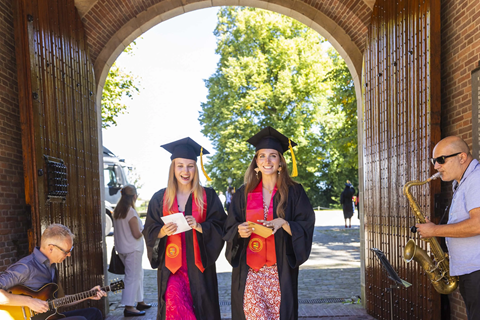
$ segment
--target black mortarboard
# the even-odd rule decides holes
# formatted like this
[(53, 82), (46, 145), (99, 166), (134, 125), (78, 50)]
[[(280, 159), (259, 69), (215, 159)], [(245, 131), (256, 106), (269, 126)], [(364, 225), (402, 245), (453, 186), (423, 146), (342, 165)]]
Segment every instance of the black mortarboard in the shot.
[(282, 154), (289, 149), (290, 149), (292, 156), (292, 161), (293, 165), (292, 176), (293, 177), (297, 176), (297, 171), (296, 162), (294, 154), (292, 147), (297, 145), (297, 144), (273, 128), (269, 126), (267, 126), (249, 139), (246, 141), (255, 147), (257, 152), (261, 149), (273, 149), (277, 151)]
[(274, 149), (283, 154), (283, 153), (289, 149), (290, 143), (292, 147), (297, 145), (297, 144), (273, 128), (269, 126), (263, 129), (246, 141), (255, 146), (257, 152), (259, 149)]
[(188, 137), (166, 144), (160, 146), (171, 153), (171, 160), (178, 158), (182, 158), (194, 160), (196, 161), (198, 156), (200, 156), (201, 153), (205, 154), (209, 154), (208, 150), (203, 149), (203, 153), (202, 151), (202, 147), (197, 143), (193, 140)]
[(190, 159), (196, 161), (198, 156), (200, 156), (201, 168), (207, 180), (207, 181), (211, 181), (206, 172), (203, 165), (203, 160), (202, 158), (203, 154), (208, 154), (210, 153), (193, 140), (188, 137), (166, 144), (160, 146), (171, 153), (171, 160), (178, 158)]

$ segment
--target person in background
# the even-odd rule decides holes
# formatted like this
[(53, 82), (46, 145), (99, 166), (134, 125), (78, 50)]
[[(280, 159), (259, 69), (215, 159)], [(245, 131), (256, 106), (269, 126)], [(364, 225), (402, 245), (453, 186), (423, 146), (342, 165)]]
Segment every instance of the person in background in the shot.
[(359, 192), (357, 191), (355, 196), (354, 197), (354, 204), (357, 211), (357, 218), (360, 219), (359, 204)]
[[(153, 268), (158, 267), (157, 277), (159, 302), (157, 319), (210, 320), (221, 320), (219, 301), (217, 276), (215, 263), (224, 245), (222, 238), (223, 232), (223, 227), (226, 217), (223, 207), (215, 191), (211, 188), (201, 187), (199, 180), (199, 171), (196, 163), (197, 157), (209, 153), (189, 137), (161, 146), (172, 154), (167, 188), (159, 191), (153, 196), (149, 204), (144, 232), (148, 250), (153, 253), (148, 255)], [(175, 222), (164, 223), (162, 218), (177, 213), (182, 213), (190, 229), (181, 233), (176, 233), (178, 226)], [(202, 171), (206, 174), (202, 165)]]
[[(307, 260), (311, 250), (315, 219), (315, 214), (303, 187), (290, 178), (283, 153), (296, 144), (273, 128), (266, 127), (247, 141), (256, 148), (255, 154), (245, 174), (244, 185), (234, 194), (225, 227), (225, 234), (224, 238), (227, 242), (226, 257), (233, 268), (231, 294), (232, 320), (243, 319), (255, 320), (260, 319), (298, 319), (298, 280), (299, 266)], [(265, 238), (254, 233), (256, 227), (249, 222), (260, 224), (271, 230), (271, 235)], [(296, 173), (294, 156), (292, 151), (292, 159)]]
[(227, 212), (227, 214), (231, 203), (233, 194), (234, 192), (234, 188), (230, 186), (230, 187), (227, 188), (226, 197), (225, 208)]
[[(354, 205), (352, 200), (354, 193), (355, 195), (355, 190), (349, 180), (348, 179), (346, 184), (345, 182), (345, 187), (340, 196), (340, 203), (342, 204), (343, 212), (345, 223), (345, 228), (351, 228), (351, 219), (353, 215), (353, 209)], [(348, 227), (347, 224), (347, 219), (348, 221)]]
[(225, 208), (226, 197), (221, 190), (220, 192), (219, 190), (219, 196), (218, 194), (219, 199), (221, 202), (223, 207)]
[(137, 195), (136, 188), (132, 185), (127, 185), (121, 191), (121, 197), (114, 210), (113, 220), (114, 228), (114, 240), (115, 248), (125, 266), (125, 276), (124, 281), (125, 287), (122, 293), (121, 303), (125, 305), (124, 314), (125, 317), (132, 317), (145, 315), (145, 310), (152, 306), (144, 303), (144, 296), (143, 283), (144, 273), (142, 265), (142, 258), (144, 250), (144, 244), (142, 232), (143, 225), (138, 214), (135, 209), (135, 203), (137, 199)]
[[(40, 247), (36, 247), (32, 253), (13, 264), (8, 267), (6, 271), (0, 274), (0, 305), (27, 307), (37, 313), (44, 313), (50, 310), (48, 302), (37, 298), (26, 295), (16, 294), (9, 293), (9, 289), (18, 285), (22, 285), (34, 291), (39, 291), (46, 285), (52, 283), (59, 284), (57, 265), (63, 262), (72, 253), (74, 246), (73, 241), (75, 237), (68, 227), (60, 224), (51, 224), (46, 228), (41, 237), (41, 242)], [(99, 320), (103, 319), (102, 313), (96, 308), (82, 309), (64, 312), (65, 320)], [(107, 295), (107, 293), (101, 290), (99, 285), (91, 289), (97, 291), (95, 295), (72, 303), (64, 306), (71, 306), (87, 299), (98, 300)], [(63, 297), (63, 291), (60, 286), (58, 293), (58, 297)]]
[(480, 320), (480, 249), (480, 202), (478, 188), (480, 181), (480, 165), (477, 159), (474, 159), (465, 141), (458, 136), (449, 136), (438, 142), (433, 150), (433, 157), (431, 161), (437, 171), (441, 173), (441, 181), (453, 181), (453, 199), (450, 206), (448, 223), (441, 225), (434, 224), (426, 217), (426, 224), (416, 224), (417, 230), (422, 238), (445, 237), (449, 256), (450, 276), (459, 276), (459, 288), (466, 306), (468, 320)]

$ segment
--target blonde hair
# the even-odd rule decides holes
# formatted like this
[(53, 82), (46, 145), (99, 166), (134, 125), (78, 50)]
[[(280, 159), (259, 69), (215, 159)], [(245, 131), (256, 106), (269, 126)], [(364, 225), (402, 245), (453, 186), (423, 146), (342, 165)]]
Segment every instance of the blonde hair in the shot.
[[(280, 167), (281, 169), (278, 175), (276, 183), (279, 201), (277, 207), (277, 216), (281, 218), (285, 218), (285, 208), (288, 197), (288, 188), (293, 185), (298, 184), (289, 176), (288, 170), (284, 156), (280, 153), (278, 153), (280, 161)], [(258, 185), (262, 178), (262, 174), (260, 170), (257, 175), (255, 168), (257, 168), (256, 160), (258, 156), (258, 151), (257, 151), (248, 168), (246, 172), (244, 177), (245, 191), (245, 204), (247, 200), (248, 193), (255, 189)]]
[(117, 205), (114, 210), (114, 213), (113, 218), (118, 220), (119, 219), (125, 219), (130, 209), (131, 208), (135, 209), (135, 203), (137, 194), (135, 186), (131, 185), (128, 185), (121, 189), (121, 197), (117, 204)]
[[(174, 213), (172, 209), (173, 204), (178, 190), (178, 182), (175, 176), (175, 159), (173, 159), (170, 165), (169, 172), (167, 187), (165, 193), (165, 197), (164, 204), (168, 209), (169, 213)], [(194, 174), (190, 192), (193, 193), (193, 200), (196, 204), (200, 211), (200, 215), (203, 219), (204, 213), (203, 187), (200, 184), (198, 169), (196, 162), (195, 165), (195, 170)]]

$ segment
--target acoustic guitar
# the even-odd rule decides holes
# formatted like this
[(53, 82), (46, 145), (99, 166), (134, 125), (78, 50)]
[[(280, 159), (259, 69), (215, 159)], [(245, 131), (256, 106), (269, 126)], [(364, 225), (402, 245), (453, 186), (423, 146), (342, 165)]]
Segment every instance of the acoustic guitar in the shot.
[[(13, 287), (8, 290), (9, 293), (29, 296), (38, 299), (48, 302), (49, 310), (44, 313), (37, 313), (27, 307), (0, 305), (0, 319), (29, 320), (54, 320), (64, 318), (67, 316), (57, 312), (57, 308), (97, 295), (97, 290), (91, 290), (61, 298), (56, 298), (58, 288), (57, 284), (50, 283), (35, 291), (22, 285), (18, 285)], [(112, 291), (113, 292), (124, 289), (124, 284), (123, 279), (110, 284), (109, 286), (103, 287), (100, 289), (107, 292)]]

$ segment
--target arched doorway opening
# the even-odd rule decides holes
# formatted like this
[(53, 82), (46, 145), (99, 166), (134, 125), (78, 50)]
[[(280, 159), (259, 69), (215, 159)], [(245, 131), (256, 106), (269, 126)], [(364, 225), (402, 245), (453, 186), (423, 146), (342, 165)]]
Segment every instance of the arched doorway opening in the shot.
[[(357, 92), (358, 94), (358, 90), (357, 88)], [(358, 85), (357, 86), (358, 88)]]

